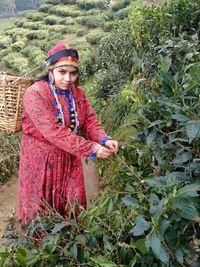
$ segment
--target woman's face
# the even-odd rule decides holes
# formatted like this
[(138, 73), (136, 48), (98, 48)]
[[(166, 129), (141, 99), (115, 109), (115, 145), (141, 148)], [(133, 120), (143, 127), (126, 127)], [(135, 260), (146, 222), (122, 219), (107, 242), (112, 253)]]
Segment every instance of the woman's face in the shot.
[(65, 90), (72, 86), (75, 82), (77, 79), (78, 75), (78, 71), (76, 67), (70, 66), (61, 66), (63, 67), (58, 67), (53, 70), (53, 72), (55, 80), (55, 84), (56, 88), (61, 90)]

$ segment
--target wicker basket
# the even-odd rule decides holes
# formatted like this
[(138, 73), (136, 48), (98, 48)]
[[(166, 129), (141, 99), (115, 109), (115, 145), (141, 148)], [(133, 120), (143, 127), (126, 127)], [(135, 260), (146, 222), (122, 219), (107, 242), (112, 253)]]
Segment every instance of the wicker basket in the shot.
[(5, 74), (0, 74), (0, 130), (3, 131), (11, 132), (13, 133), (21, 130), (22, 118), (22, 98), (26, 89), (26, 88), (30, 86), (32, 80), (29, 78), (20, 77), (12, 76)]

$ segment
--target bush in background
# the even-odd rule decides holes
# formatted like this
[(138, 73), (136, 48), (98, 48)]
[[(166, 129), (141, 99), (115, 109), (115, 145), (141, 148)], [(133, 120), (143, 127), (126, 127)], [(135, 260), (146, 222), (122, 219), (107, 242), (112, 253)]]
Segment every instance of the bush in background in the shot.
[(19, 137), (21, 137), (17, 134), (18, 135), (2, 133), (0, 135), (0, 144), (1, 142), (0, 151), (0, 184), (2, 184), (6, 182), (10, 179), (11, 175), (13, 175), (18, 168), (19, 156)]

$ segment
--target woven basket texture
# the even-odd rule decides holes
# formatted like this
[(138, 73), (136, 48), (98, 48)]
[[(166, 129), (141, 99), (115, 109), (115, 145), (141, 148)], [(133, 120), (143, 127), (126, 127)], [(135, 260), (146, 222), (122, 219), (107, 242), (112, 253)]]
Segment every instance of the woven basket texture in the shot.
[(0, 74), (0, 131), (5, 131), (9, 132), (14, 133), (21, 130), (22, 120), (22, 99), (25, 91), (31, 84), (32, 80), (29, 78), (20, 77), (7, 75), (8, 74)]

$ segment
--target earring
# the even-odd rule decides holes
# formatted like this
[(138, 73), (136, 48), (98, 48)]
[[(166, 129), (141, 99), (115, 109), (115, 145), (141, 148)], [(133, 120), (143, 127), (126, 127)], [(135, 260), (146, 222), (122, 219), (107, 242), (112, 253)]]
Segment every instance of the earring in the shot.
[(49, 80), (51, 84), (54, 84), (55, 81), (53, 72), (51, 71), (49, 71), (48, 76)]

